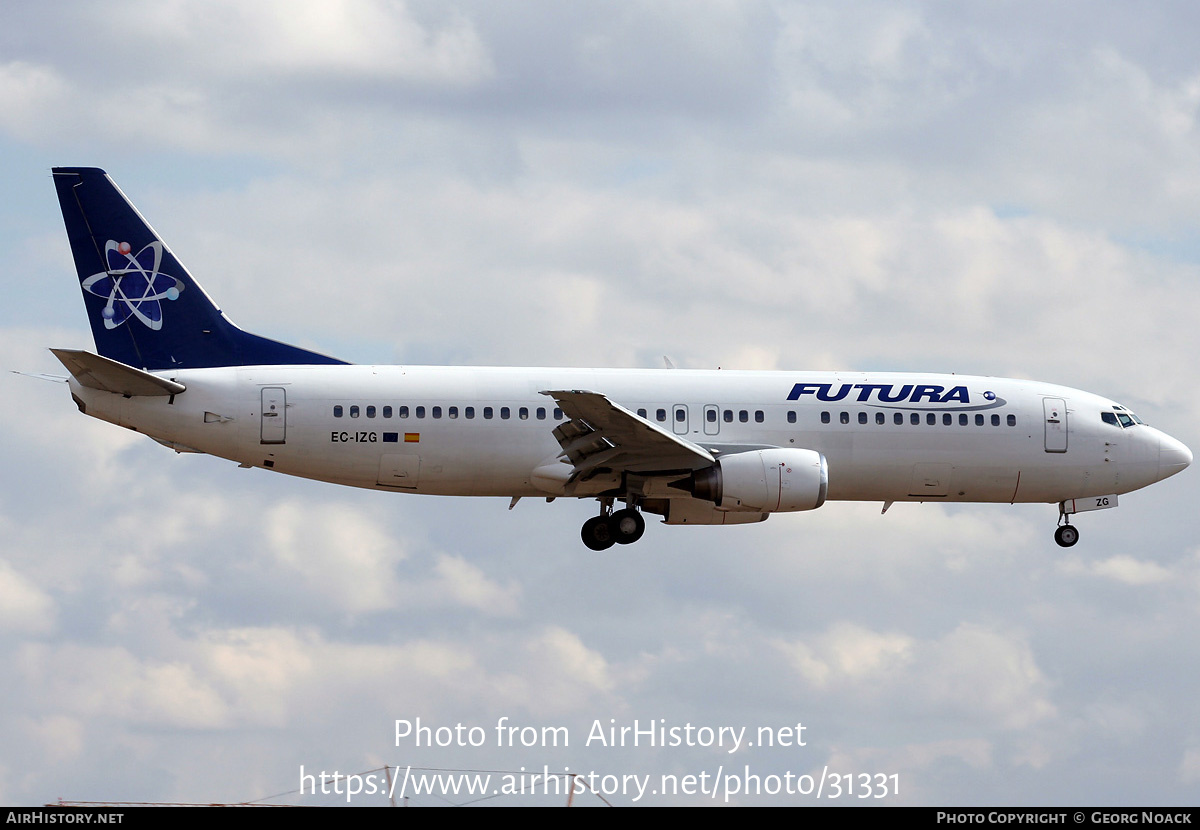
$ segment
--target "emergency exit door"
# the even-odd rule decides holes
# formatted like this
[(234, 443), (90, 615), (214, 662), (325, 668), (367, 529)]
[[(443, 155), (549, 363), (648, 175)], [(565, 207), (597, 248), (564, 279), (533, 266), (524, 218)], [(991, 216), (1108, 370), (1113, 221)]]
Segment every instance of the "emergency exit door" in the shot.
[(286, 437), (286, 394), (285, 389), (278, 387), (264, 387), (261, 391), (261, 444), (284, 444)]
[(1068, 446), (1068, 426), (1066, 402), (1060, 398), (1044, 398), (1045, 434), (1045, 452), (1066, 453)]

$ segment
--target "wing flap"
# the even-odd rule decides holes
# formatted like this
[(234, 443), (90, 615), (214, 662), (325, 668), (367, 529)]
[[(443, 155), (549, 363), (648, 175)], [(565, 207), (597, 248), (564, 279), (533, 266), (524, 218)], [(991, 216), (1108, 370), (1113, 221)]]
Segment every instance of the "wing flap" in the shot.
[(613, 402), (602, 394), (584, 390), (552, 390), (541, 392), (555, 400), (570, 419), (557, 427), (553, 433), (565, 457), (574, 465), (574, 479), (602, 467), (627, 472), (643, 473), (688, 471), (705, 467), (714, 463), (714, 457), (705, 449), (660, 427)]

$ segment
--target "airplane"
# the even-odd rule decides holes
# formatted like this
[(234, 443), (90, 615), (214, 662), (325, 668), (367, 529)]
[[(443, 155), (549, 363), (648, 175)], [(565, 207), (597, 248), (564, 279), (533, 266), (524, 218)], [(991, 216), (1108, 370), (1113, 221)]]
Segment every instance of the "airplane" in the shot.
[(1048, 383), (958, 374), (358, 365), (244, 331), (230, 321), (102, 169), (53, 168), (53, 177), (97, 351), (51, 349), (68, 371), (70, 392), (81, 413), (143, 433), (178, 453), (205, 453), (255, 468), (345, 485), (400, 493), (508, 497), (511, 507), (525, 497), (596, 499), (600, 509), (580, 529), (584, 544), (596, 551), (641, 539), (650, 513), (669, 525), (729, 525), (763, 521), (774, 513), (809, 511), (835, 501), (910, 502), (1058, 503), (1057, 544), (1070, 548), (1080, 537), (1070, 518), (1078, 513), (1116, 507), (1120, 496), (1181, 472), (1194, 457), (1185, 444), (1144, 423), (1128, 408), (1099, 395)]

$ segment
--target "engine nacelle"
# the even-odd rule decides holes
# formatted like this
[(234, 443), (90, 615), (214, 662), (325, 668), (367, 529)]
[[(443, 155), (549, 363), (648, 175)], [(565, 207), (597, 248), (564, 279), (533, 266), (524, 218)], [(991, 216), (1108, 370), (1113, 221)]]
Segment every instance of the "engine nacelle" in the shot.
[(671, 486), (690, 492), (697, 498), (713, 502), (718, 509), (729, 511), (751, 511), (764, 513), (814, 510), (824, 504), (828, 488), (827, 462), (821, 453), (806, 449), (767, 449), (722, 456), (715, 465), (694, 473), (688, 478)]

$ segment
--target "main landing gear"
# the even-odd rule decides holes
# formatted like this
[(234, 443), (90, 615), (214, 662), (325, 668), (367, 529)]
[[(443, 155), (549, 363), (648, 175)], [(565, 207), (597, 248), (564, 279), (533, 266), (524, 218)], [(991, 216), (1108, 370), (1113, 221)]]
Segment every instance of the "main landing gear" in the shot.
[(639, 540), (645, 531), (646, 523), (639, 510), (631, 506), (613, 512), (611, 499), (604, 499), (601, 503), (601, 514), (588, 520), (582, 525), (581, 536), (584, 544), (592, 550), (599, 551), (604, 550), (615, 544), (630, 544)]

